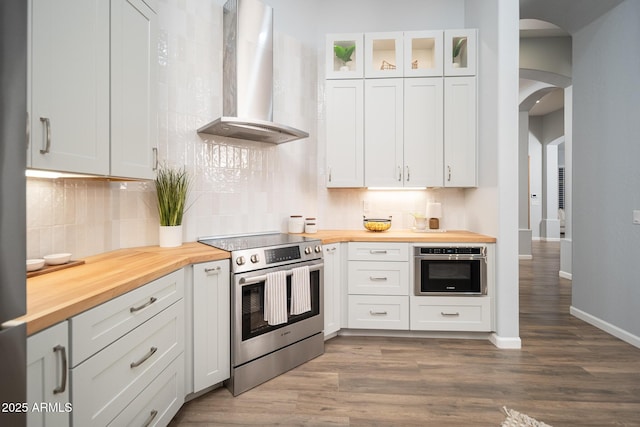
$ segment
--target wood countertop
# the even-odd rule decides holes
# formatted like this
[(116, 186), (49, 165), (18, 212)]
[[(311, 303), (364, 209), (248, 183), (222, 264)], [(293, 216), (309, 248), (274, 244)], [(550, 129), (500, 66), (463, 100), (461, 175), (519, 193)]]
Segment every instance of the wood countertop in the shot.
[(16, 320), (27, 322), (27, 334), (31, 335), (46, 328), (105, 302), (172, 272), (191, 264), (226, 259), (230, 257), (229, 253), (192, 241), (176, 248), (162, 248), (155, 246), (117, 250), (86, 258), (84, 264), (30, 278), (27, 281), (27, 314)]
[(390, 230), (382, 232), (375, 232), (364, 230), (320, 230), (316, 233), (310, 234), (301, 234), (306, 237), (320, 239), (323, 244), (327, 244), (345, 242), (412, 242), (435, 243), (496, 243), (495, 237), (479, 234), (464, 230), (456, 230), (433, 232), (415, 232), (411, 230)]
[[(172, 272), (191, 264), (231, 258), (229, 253), (195, 242), (190, 242), (176, 248), (162, 248), (155, 246), (137, 248), (121, 249), (86, 258), (84, 264), (30, 278), (27, 281), (27, 314), (19, 319), (27, 323), (27, 334), (31, 335)], [(325, 244), (356, 241), (367, 242), (420, 242), (443, 243), (495, 243), (496, 238), (462, 230), (420, 233), (409, 230), (390, 230), (383, 232), (372, 232), (365, 230), (321, 230), (313, 234), (302, 234), (302, 236), (319, 239)]]

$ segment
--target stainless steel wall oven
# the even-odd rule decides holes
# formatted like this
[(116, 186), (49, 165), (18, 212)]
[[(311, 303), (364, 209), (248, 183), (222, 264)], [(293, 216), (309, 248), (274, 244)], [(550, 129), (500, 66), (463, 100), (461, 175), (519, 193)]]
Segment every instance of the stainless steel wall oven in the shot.
[[(222, 238), (200, 239), (201, 243), (208, 244), (231, 252), (232, 269), (231, 280), (231, 378), (225, 385), (235, 396), (317, 356), (324, 352), (323, 282), (324, 277), (321, 242), (317, 240), (288, 234), (269, 233), (265, 234)], [(282, 281), (281, 318), (277, 321), (268, 318), (270, 313), (269, 302), (268, 280), (273, 280), (279, 273)], [(300, 292), (301, 287), (306, 290), (306, 305), (303, 309), (294, 308), (294, 299)]]
[(487, 248), (483, 246), (477, 247), (414, 247), (414, 295), (487, 295)]

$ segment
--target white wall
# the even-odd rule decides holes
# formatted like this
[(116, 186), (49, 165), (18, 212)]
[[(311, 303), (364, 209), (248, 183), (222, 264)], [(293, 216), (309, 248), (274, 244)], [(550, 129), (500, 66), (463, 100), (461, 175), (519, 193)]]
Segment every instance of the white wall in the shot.
[(638, 82), (640, 35), (640, 1), (628, 0), (573, 34), (573, 194), (573, 261), (572, 312), (640, 346), (640, 262), (640, 226), (632, 224), (632, 210), (640, 208), (640, 168), (638, 162), (640, 151), (638, 140), (640, 133), (640, 86)]
[(545, 37), (539, 38), (520, 38), (520, 48), (519, 63), (521, 69), (541, 71), (553, 74), (570, 77), (572, 72), (571, 54), (572, 44), (570, 37)]

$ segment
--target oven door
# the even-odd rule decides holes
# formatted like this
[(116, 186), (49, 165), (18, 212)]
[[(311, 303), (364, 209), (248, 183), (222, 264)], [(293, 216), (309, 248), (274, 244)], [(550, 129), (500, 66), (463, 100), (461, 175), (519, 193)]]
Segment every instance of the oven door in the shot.
[[(323, 331), (324, 324), (323, 311), (323, 263), (321, 259), (234, 275), (233, 286), (232, 356), (233, 366), (236, 367), (252, 360)], [(287, 269), (287, 322), (279, 325), (269, 325), (264, 319), (264, 297), (266, 273)], [(311, 310), (298, 315), (290, 314), (291, 298), (291, 269), (308, 265), (310, 273), (310, 280)]]
[(427, 256), (416, 256), (414, 260), (415, 266), (415, 295), (486, 295), (486, 258), (473, 256), (425, 255)]

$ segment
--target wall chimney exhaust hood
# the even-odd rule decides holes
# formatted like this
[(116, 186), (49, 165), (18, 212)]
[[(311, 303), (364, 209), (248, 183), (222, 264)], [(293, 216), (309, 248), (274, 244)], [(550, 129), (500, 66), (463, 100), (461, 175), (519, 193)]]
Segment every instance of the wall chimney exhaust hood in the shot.
[(308, 137), (309, 133), (290, 127), (272, 122), (273, 106), (273, 9), (259, 0), (229, 0), (224, 4), (223, 19), (224, 44), (223, 67), (223, 116), (199, 128), (197, 133), (202, 133), (240, 139), (278, 144)]

